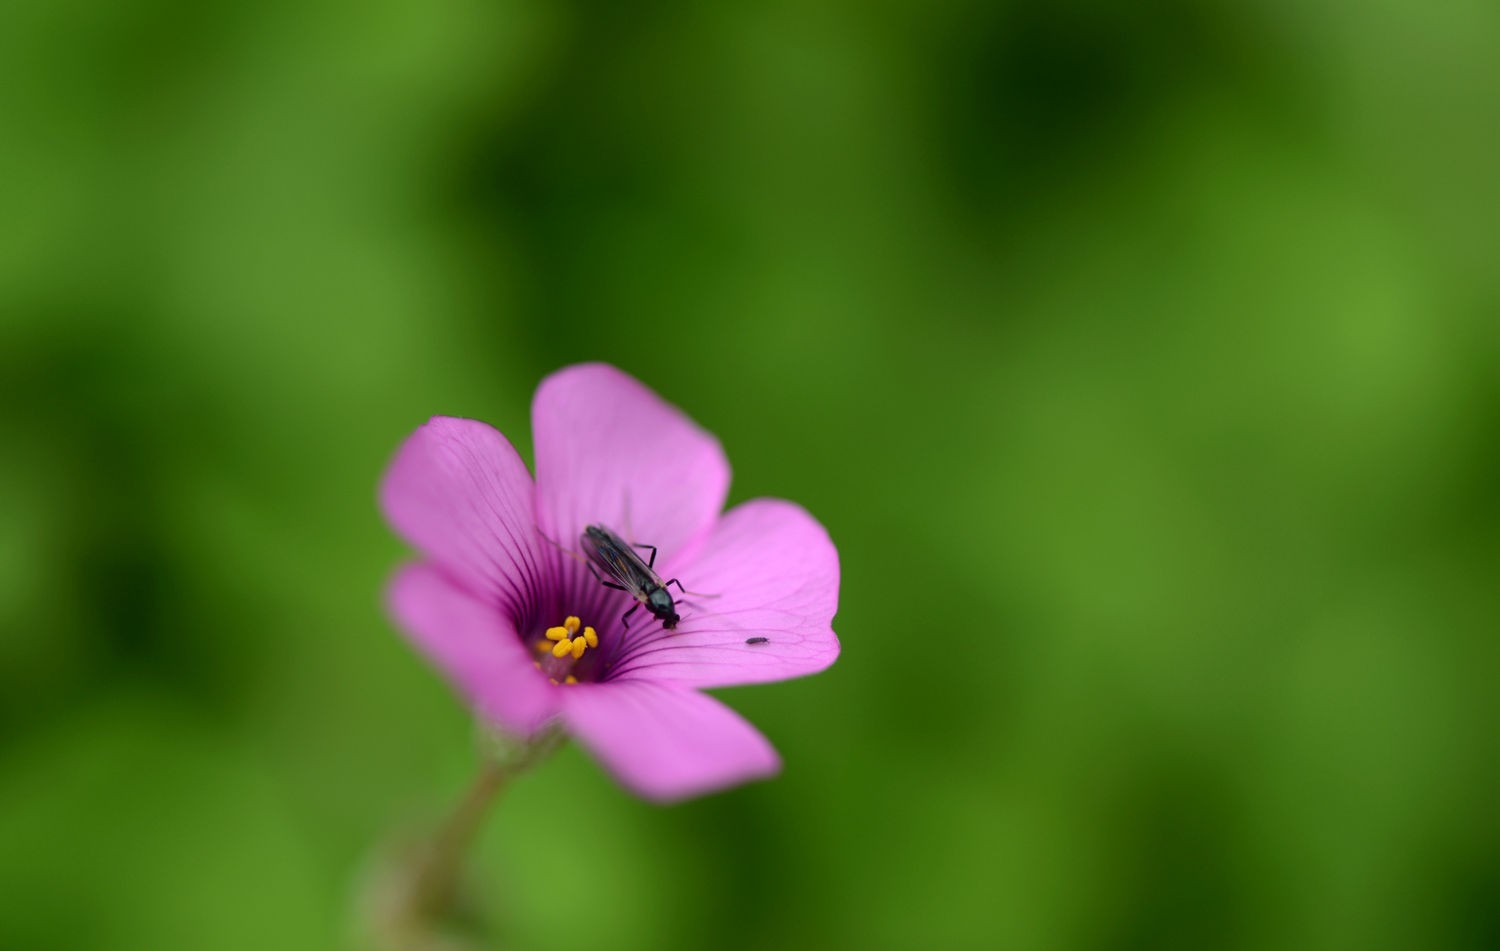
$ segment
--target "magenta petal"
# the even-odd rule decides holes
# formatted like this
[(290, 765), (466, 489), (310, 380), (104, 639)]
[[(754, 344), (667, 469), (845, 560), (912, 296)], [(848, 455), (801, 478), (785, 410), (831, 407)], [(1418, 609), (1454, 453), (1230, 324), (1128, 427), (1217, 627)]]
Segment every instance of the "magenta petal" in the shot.
[(557, 712), (557, 692), (536, 669), (507, 617), (451, 582), (434, 566), (413, 563), (400, 569), (388, 588), (389, 608), (412, 643), (438, 667), (483, 718), (514, 733), (528, 736)]
[(523, 462), (502, 434), (481, 421), (435, 416), (405, 441), (383, 479), (379, 497), (387, 519), (400, 535), (464, 586), (501, 606), (512, 619), (522, 617), (535, 593), (543, 588), (539, 538), (534, 522), (533, 483)]
[(546, 378), (539, 386), (532, 409), (537, 481), (537, 522), (560, 545), (574, 549), (586, 524), (602, 523), (632, 541), (657, 546), (662, 556), (670, 554), (711, 525), (723, 506), (730, 478), (729, 465), (717, 440), (682, 413), (627, 374), (604, 364), (588, 364), (565, 368)]
[[(762, 499), (746, 502), (727, 513), (704, 540), (681, 559), (685, 564), (668, 563), (665, 577), (677, 576), (688, 590), (715, 597), (685, 596), (678, 602), (682, 620), (674, 633), (657, 628), (648, 640), (627, 652), (617, 663), (610, 679), (668, 681), (699, 687), (717, 687), (779, 680), (819, 672), (835, 662), (841, 647), (830, 625), (837, 608), (840, 569), (837, 552), (823, 527), (799, 506), (782, 500)], [(764, 642), (746, 643), (753, 638), (765, 638)]]
[(582, 684), (564, 689), (564, 719), (574, 736), (626, 787), (639, 795), (658, 801), (675, 801), (776, 774), (780, 768), (780, 759), (767, 740), (736, 713), (709, 696), (689, 690), (641, 681), (624, 683)]

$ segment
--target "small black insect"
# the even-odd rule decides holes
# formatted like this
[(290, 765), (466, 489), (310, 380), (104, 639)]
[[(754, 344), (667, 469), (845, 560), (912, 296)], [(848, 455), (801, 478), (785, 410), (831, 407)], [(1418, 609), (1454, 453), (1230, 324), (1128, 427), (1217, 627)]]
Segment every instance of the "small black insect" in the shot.
[(744, 642), (748, 645), (761, 645), (769, 643), (769, 639), (765, 637), (750, 637)]
[[(601, 525), (588, 525), (580, 538), (584, 551), (590, 559), (589, 569), (604, 586), (627, 592), (638, 601), (621, 618), (628, 630), (628, 617), (642, 605), (662, 623), (663, 629), (672, 630), (680, 620), (667, 586), (675, 584), (686, 594), (680, 582), (674, 578), (664, 583), (653, 570), (657, 549), (650, 545), (633, 546), (625, 542), (611, 530)], [(635, 550), (637, 546), (651, 551), (649, 561), (643, 561)], [(615, 580), (607, 580), (594, 569), (596, 564)]]

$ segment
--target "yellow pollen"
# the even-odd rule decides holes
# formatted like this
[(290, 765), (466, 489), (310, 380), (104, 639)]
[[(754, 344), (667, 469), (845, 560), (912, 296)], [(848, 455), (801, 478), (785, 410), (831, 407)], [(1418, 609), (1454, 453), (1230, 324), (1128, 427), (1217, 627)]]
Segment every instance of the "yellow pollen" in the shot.
[[(561, 625), (545, 628), (545, 639), (536, 641), (535, 646), (538, 651), (558, 659), (580, 660), (588, 648), (598, 648), (599, 638), (595, 628), (583, 626), (580, 617), (569, 615)], [(549, 673), (564, 673), (565, 670), (550, 669)]]
[(578, 683), (577, 677), (570, 675), (568, 675), (565, 680), (565, 684), (573, 685)]

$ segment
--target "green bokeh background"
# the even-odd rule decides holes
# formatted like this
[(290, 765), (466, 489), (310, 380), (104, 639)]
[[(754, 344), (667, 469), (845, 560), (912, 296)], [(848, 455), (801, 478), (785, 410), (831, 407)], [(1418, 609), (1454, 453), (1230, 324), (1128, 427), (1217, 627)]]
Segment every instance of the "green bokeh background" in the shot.
[(825, 522), (842, 553), (841, 661), (818, 678), (720, 693), (766, 732), (787, 761), (782, 778), (665, 810), (630, 798), (573, 748), (516, 784), (477, 847), (478, 892), (502, 948), (1480, 949), (1500, 947), (1500, 544), (1500, 8), (1489, 2), (1112, 2), (671, 4), (299, 2), (207, 6), (170, 0), (11, 0), (0, 20), (0, 948), (37, 950), (345, 948), (360, 880), (380, 844), (437, 816), (474, 773), (474, 737), (463, 709), (383, 617), (378, 592), (402, 550), (374, 509), (374, 483), (400, 439), (434, 412), (486, 418), (526, 448), (530, 392), (558, 365), (597, 358), (628, 369), (722, 437), (736, 471), (733, 501), (767, 494), (798, 500)]

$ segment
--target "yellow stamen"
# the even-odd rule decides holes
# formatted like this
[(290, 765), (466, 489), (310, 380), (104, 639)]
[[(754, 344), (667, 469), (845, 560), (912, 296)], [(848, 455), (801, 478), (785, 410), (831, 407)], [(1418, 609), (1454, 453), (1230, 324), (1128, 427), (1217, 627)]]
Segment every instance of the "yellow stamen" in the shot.
[(559, 682), (554, 678), (549, 678), (549, 682), (554, 685), (558, 685)]
[(565, 680), (565, 684), (573, 685), (578, 683), (577, 677), (570, 675), (568, 675)]
[[(554, 658), (579, 660), (589, 648), (597, 648), (599, 644), (599, 636), (594, 628), (583, 626), (581, 618), (569, 615), (561, 625), (545, 629), (545, 639), (536, 641), (537, 650), (551, 654)], [(549, 669), (549, 673), (566, 673), (566, 666), (563, 670)]]

